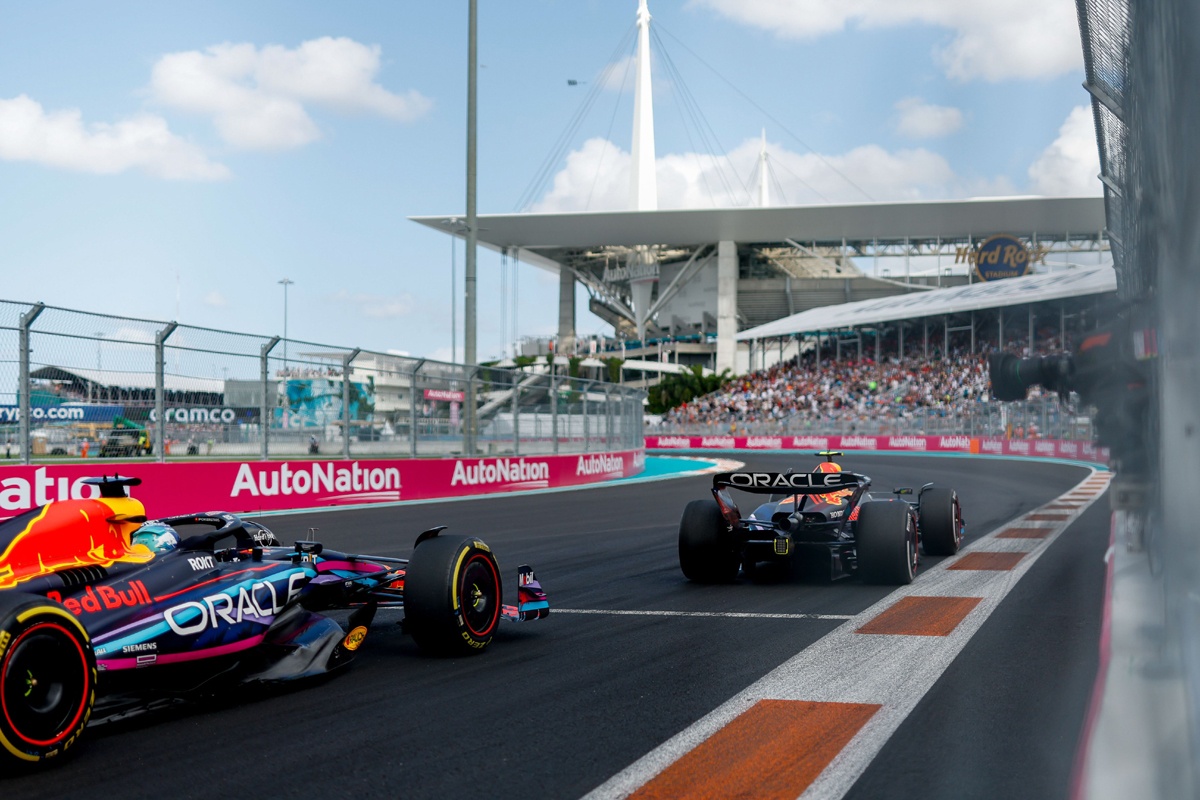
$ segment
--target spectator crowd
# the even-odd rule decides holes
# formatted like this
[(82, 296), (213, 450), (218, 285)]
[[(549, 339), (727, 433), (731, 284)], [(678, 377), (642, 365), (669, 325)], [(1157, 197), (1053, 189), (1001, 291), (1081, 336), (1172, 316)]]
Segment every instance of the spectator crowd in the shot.
[(702, 428), (721, 433), (815, 430), (853, 432), (881, 432), (912, 428), (912, 422), (933, 417), (962, 419), (979, 410), (979, 402), (987, 400), (989, 379), (985, 355), (954, 349), (949, 358), (882, 358), (878, 364), (871, 358), (837, 360), (826, 352), (819, 360), (813, 352), (755, 373), (737, 377), (721, 389), (670, 410), (662, 417), (665, 428), (683, 431)]

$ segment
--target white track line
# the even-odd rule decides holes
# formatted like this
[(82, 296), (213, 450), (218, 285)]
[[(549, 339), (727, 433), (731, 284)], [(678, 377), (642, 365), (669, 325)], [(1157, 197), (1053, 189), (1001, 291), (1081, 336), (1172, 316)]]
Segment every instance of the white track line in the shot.
[[(899, 726), (1010, 591), (1054, 541), (1102, 493), (1110, 474), (1096, 472), (1069, 493), (1077, 497), (1087, 488), (1088, 502), (1060, 522), (1041, 522), (1036, 526), (1054, 529), (1043, 539), (996, 539), (997, 532), (1022, 525), (1019, 517), (974, 540), (969, 548), (922, 573), (914, 583), (897, 590), (854, 617), (589, 793), (586, 800), (613, 800), (626, 797), (762, 699), (775, 699), (878, 704), (882, 706), (803, 794), (802, 798), (841, 798), (858, 779)], [(946, 636), (860, 634), (855, 631), (906, 596), (980, 597), (982, 601)], [(1015, 552), (1027, 553), (1014, 569), (1006, 571), (951, 570), (951, 566), (967, 554), (983, 552)]]
[(567, 609), (554, 607), (553, 614), (560, 614), (651, 616), (676, 617), (706, 617), (750, 619), (786, 619), (847, 620), (852, 619), (852, 615), (838, 615), (807, 613), (768, 613), (746, 612), (710, 612), (688, 611), (649, 610)]

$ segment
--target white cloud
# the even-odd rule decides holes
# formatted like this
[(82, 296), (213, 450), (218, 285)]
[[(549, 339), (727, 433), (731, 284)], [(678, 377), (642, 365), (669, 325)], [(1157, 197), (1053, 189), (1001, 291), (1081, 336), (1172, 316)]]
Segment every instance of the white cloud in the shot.
[(113, 123), (94, 123), (86, 126), (78, 109), (47, 112), (38, 102), (23, 94), (11, 99), (0, 99), (0, 159), (35, 163), (71, 170), (99, 174), (115, 174), (135, 169), (159, 178), (189, 180), (216, 180), (228, 178), (230, 173), (224, 165), (210, 161), (200, 149), (170, 132), (165, 120), (155, 115), (141, 114)]
[(911, 97), (900, 100), (895, 105), (898, 115), (896, 126), (897, 132), (906, 137), (916, 139), (936, 138), (954, 133), (961, 128), (963, 121), (962, 112), (957, 108), (927, 104), (921, 98)]
[(1059, 137), (1046, 148), (1038, 159), (1029, 169), (1032, 190), (1039, 194), (1051, 196), (1093, 196), (1102, 194), (1102, 185), (1097, 177), (1100, 170), (1099, 154), (1091, 108), (1084, 106), (1078, 106), (1072, 110), (1059, 130)]
[(202, 302), (211, 307), (220, 308), (228, 306), (228, 299), (219, 291), (213, 290), (204, 296)]
[[(1013, 190), (1003, 179), (987, 183), (969, 183), (958, 177), (943, 156), (921, 148), (889, 152), (876, 145), (861, 146), (838, 155), (799, 154), (769, 143), (771, 205), (866, 201), (863, 190), (875, 200), (914, 200), (1009, 194)], [(656, 160), (659, 208), (693, 208), (743, 206), (757, 196), (757, 186), (743, 184), (754, 172), (761, 145), (758, 139), (747, 139), (717, 163), (708, 156), (689, 153), (665, 155)], [(537, 212), (629, 209), (630, 154), (602, 138), (592, 138), (568, 156), (566, 166), (555, 176), (551, 189), (532, 209)], [(842, 175), (851, 176), (861, 192)]]
[[(601, 72), (601, 84), (604, 89), (610, 91), (632, 91), (636, 80), (636, 61), (635, 56), (629, 55), (609, 65), (606, 71)], [(655, 71), (654, 67), (656, 60), (652, 55), (652, 75)], [(655, 80), (655, 90), (660, 89), (660, 81)]]
[(855, 27), (880, 28), (919, 24), (934, 25), (952, 30), (955, 38), (934, 54), (948, 76), (963, 81), (980, 78), (991, 82), (1009, 79), (1053, 77), (1082, 67), (1082, 53), (1075, 3), (1070, 0), (854, 0), (693, 0), (694, 5), (706, 6), (738, 22), (771, 31), (782, 38), (811, 39)]
[(364, 45), (347, 38), (325, 37), (305, 42), (293, 49), (271, 44), (258, 49), (254, 44), (220, 44), (203, 51), (178, 52), (162, 56), (152, 69), (151, 89), (154, 100), (176, 109), (211, 116), (220, 136), (231, 145), (248, 149), (281, 149), (301, 146), (320, 138), (320, 131), (306, 109), (310, 105), (339, 111), (377, 114), (406, 123), (426, 113), (432, 102), (418, 92), (392, 93), (375, 81), (381, 65), (380, 47)]

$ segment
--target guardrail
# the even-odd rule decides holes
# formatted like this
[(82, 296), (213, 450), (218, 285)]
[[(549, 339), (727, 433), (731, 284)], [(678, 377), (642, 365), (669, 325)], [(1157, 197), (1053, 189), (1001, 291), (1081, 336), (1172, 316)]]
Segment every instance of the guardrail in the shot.
[[(205, 509), (247, 513), (387, 503), (564, 487), (636, 475), (644, 469), (643, 449), (586, 454), (442, 459), (402, 459), (147, 463), (122, 467), (122, 471), (143, 481), (130, 494), (143, 502), (151, 516)], [(82, 481), (98, 473), (94, 464), (15, 465), (4, 470), (4, 491), (0, 493), (0, 519), (5, 519), (52, 501), (95, 497), (98, 489)]]

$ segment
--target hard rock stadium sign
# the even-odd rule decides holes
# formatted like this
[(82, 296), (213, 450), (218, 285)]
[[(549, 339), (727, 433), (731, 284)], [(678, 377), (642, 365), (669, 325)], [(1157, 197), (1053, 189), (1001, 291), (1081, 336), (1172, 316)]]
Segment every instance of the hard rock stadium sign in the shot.
[(975, 266), (976, 273), (980, 280), (987, 281), (1024, 276), (1034, 263), (1045, 263), (1045, 258), (1048, 248), (1044, 245), (1030, 247), (1016, 237), (1004, 233), (990, 237), (975, 247), (960, 247), (956, 249), (955, 263), (967, 263)]

